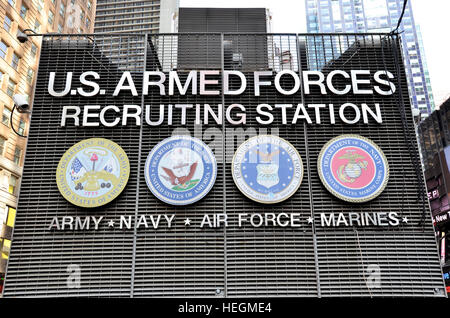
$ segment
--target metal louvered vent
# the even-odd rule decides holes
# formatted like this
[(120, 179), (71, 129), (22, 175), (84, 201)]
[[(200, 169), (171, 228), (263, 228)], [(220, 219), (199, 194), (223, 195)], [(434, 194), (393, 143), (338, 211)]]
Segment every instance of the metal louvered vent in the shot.
[[(407, 86), (397, 37), (378, 34), (341, 35), (238, 34), (205, 33), (201, 34), (89, 36), (44, 36), (21, 190), (4, 293), (6, 297), (27, 296), (182, 297), (341, 296), (445, 296), (444, 287), (431, 220), (425, 199), (421, 170), (417, 170), (418, 156)], [(202, 139), (214, 151), (218, 164), (218, 174), (214, 187), (205, 198), (195, 204), (182, 207), (170, 206), (156, 199), (149, 190), (144, 177), (145, 160), (152, 148), (162, 140), (173, 135), (176, 129)], [(77, 142), (90, 137), (107, 138), (119, 144), (127, 153), (131, 167), (130, 178), (124, 192), (113, 202), (93, 210), (79, 208), (69, 203), (60, 195), (55, 180), (56, 167), (63, 153)], [(231, 172), (231, 160), (235, 150), (248, 137), (264, 132), (276, 134), (290, 142), (298, 151), (303, 159), (305, 174), (300, 188), (289, 200), (273, 205), (262, 205), (247, 199), (234, 184)], [(384, 152), (390, 164), (390, 178), (386, 190), (375, 200), (362, 204), (349, 204), (335, 198), (323, 187), (317, 172), (317, 158), (323, 145), (332, 138), (347, 132), (371, 138)], [(211, 118), (209, 125), (195, 126), (195, 113), (187, 112), (186, 125), (164, 125), (152, 127), (146, 124), (109, 127), (60, 127), (62, 107), (66, 105), (127, 105), (151, 105), (150, 118), (159, 118), (159, 104), (209, 104), (216, 113), (219, 105), (241, 104), (246, 108), (247, 124), (237, 127), (227, 123), (218, 126)], [(395, 76), (397, 92), (390, 96), (368, 95), (321, 95), (318, 89), (306, 95), (303, 90), (289, 96), (278, 93), (273, 86), (263, 88), (259, 97), (254, 96), (253, 71), (269, 70), (275, 73), (286, 68), (293, 71), (320, 70), (325, 74), (335, 70), (387, 70)], [(111, 96), (124, 70), (132, 73), (138, 92), (142, 91), (142, 72), (159, 70), (167, 73), (177, 69), (183, 83), (189, 70), (240, 70), (247, 78), (247, 90), (239, 96), (161, 95), (152, 89), (147, 96), (124, 94)], [(332, 126), (329, 116), (323, 116), (321, 124), (310, 124), (300, 121), (294, 125), (282, 125), (281, 112), (273, 112), (275, 122), (263, 127), (255, 121), (257, 104), (343, 104), (380, 103), (384, 123), (346, 125), (338, 122)], [(72, 231), (48, 231), (52, 217), (96, 215), (114, 217), (174, 213), (178, 221), (171, 228), (123, 230), (102, 225), (98, 230)], [(360, 227), (348, 228), (321, 228), (319, 212), (367, 212), (396, 212), (410, 221), (395, 228)], [(107, 93), (90, 98), (68, 95), (62, 98), (52, 98), (47, 91), (50, 71), (61, 75), (71, 71), (75, 80), (84, 71), (97, 71), (101, 77), (99, 84)], [(312, 216), (315, 223), (298, 228), (237, 226), (239, 213), (281, 213), (300, 213), (302, 221)], [(228, 215), (228, 227), (212, 228), (186, 227), (181, 221), (188, 216), (197, 226), (205, 214), (224, 213)], [(81, 267), (80, 288), (67, 288), (68, 268), (72, 263)], [(376, 289), (368, 286), (368, 269), (373, 264), (381, 269), (381, 284)], [(287, 76), (281, 80), (285, 88), (294, 85)], [(173, 112), (173, 123), (180, 123), (181, 113)], [(64, 80), (57, 78), (56, 88), (61, 90)], [(343, 78), (336, 79), (336, 86), (344, 87)], [(107, 121), (114, 121), (114, 113), (108, 113)], [(288, 110), (288, 118), (293, 116), (295, 108)], [(232, 89), (240, 84), (231, 80)]]

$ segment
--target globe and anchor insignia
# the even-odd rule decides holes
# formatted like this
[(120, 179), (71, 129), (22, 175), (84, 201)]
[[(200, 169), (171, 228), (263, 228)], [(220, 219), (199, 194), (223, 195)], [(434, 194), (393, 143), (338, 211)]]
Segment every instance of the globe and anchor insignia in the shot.
[(352, 150), (349, 150), (342, 156), (338, 158), (348, 160), (347, 164), (343, 164), (339, 166), (337, 173), (339, 180), (345, 183), (352, 183), (356, 181), (356, 179), (360, 177), (363, 171), (363, 170), (367, 170), (368, 162), (366, 161), (362, 161), (365, 157), (359, 154)]

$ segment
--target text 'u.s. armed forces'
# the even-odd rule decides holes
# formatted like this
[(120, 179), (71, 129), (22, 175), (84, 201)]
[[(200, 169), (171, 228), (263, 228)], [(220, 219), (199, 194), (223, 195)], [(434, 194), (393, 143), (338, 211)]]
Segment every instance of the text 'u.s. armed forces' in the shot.
[[(233, 70), (218, 71), (214, 70), (202, 71), (193, 70), (182, 74), (175, 71), (165, 73), (157, 71), (148, 71), (134, 76), (129, 72), (123, 72), (113, 91), (109, 92), (98, 83), (103, 81), (99, 74), (93, 71), (83, 72), (76, 80), (71, 71), (61, 75), (50, 71), (48, 86), (48, 92), (51, 96), (62, 98), (69, 96), (93, 97), (99, 95), (122, 96), (127, 94), (133, 96), (171, 96), (175, 95), (186, 96), (217, 96), (222, 94), (226, 96), (236, 96), (248, 93), (257, 98), (267, 91), (287, 96), (298, 94), (300, 100), (300, 92), (306, 95), (313, 94), (341, 96), (345, 95), (388, 96), (396, 93), (396, 85), (392, 82), (394, 75), (388, 71), (353, 70), (349, 71), (335, 70), (327, 74), (319, 71), (304, 71), (300, 73), (289, 70), (284, 70), (277, 73), (270, 71), (258, 71), (252, 72), (249, 79), (241, 72)], [(83, 106), (63, 105), (60, 126), (70, 125), (92, 127), (103, 126), (108, 127), (146, 124), (151, 126), (187, 124), (188, 115), (194, 114), (194, 124), (213, 124), (222, 125), (224, 121), (231, 125), (245, 125), (248, 119), (245, 106), (241, 104), (217, 105), (184, 102), (175, 104), (151, 104), (101, 105), (91, 104)], [(356, 104), (350, 102), (339, 105), (327, 103), (304, 104), (301, 102), (289, 104), (277, 104), (255, 103), (256, 115), (255, 120), (262, 125), (271, 125), (277, 113), (281, 115), (283, 125), (293, 125), (304, 122), (308, 124), (321, 124), (325, 117), (333, 125), (339, 122), (352, 125), (362, 122), (367, 125), (371, 122), (383, 123), (380, 103), (370, 104), (366, 103)], [(157, 116), (150, 110), (157, 109)], [(137, 87), (141, 87), (142, 82), (142, 91), (138, 91)], [(185, 78), (184, 84), (180, 78)]]

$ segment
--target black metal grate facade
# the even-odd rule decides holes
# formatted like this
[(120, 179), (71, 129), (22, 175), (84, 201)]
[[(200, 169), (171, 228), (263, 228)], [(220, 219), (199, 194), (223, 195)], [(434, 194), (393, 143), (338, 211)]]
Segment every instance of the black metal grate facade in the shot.
[[(426, 200), (398, 37), (386, 35), (367, 35), (223, 34), (222, 33), (128, 36), (44, 36), (17, 217), (4, 292), (6, 297), (27, 296), (53, 297), (59, 296), (149, 297), (166, 296), (193, 297), (227, 297), (292, 296), (313, 297), (360, 296), (445, 296), (444, 287), (429, 210)], [(143, 173), (146, 158), (151, 149), (163, 139), (187, 131), (212, 147), (218, 162), (218, 176), (212, 191), (198, 203), (184, 207), (173, 207), (159, 201), (148, 190)], [(111, 203), (94, 211), (73, 206), (60, 195), (55, 180), (55, 171), (62, 154), (75, 143), (90, 137), (108, 138), (119, 144), (128, 155), (131, 166), (130, 179), (124, 192)], [(264, 132), (277, 134), (295, 146), (304, 161), (305, 175), (299, 189), (289, 200), (269, 206), (250, 201), (235, 187), (231, 173), (231, 159), (236, 148), (248, 137)], [(347, 133), (358, 134), (372, 139), (385, 153), (389, 162), (391, 175), (387, 188), (376, 200), (360, 205), (349, 204), (334, 198), (321, 184), (317, 171), (317, 157), (323, 145), (332, 138)], [(239, 96), (161, 95), (154, 91), (143, 97), (123, 94), (113, 98), (112, 93), (124, 69), (139, 74), (146, 70), (178, 71), (178, 60), (187, 61), (186, 56), (209, 56), (208, 46), (186, 46), (179, 52), (179, 45), (197, 37), (208, 38), (204, 43), (220, 49), (220, 65), (213, 64), (213, 69), (238, 69), (247, 76), (248, 89)], [(219, 105), (241, 104), (246, 108), (247, 122), (245, 126), (217, 125), (212, 121), (206, 126), (194, 126), (195, 114), (188, 113), (186, 126), (136, 126), (96, 127), (59, 127), (63, 105), (125, 105), (210, 104), (215, 111)], [(265, 70), (291, 69), (295, 72), (320, 68), (324, 74), (336, 69), (347, 70), (354, 69), (387, 70), (395, 75), (397, 92), (391, 96), (321, 95), (317, 90), (306, 96), (302, 90), (291, 96), (280, 95), (273, 87), (263, 88), (260, 97), (253, 96), (253, 71), (261, 69), (261, 60), (266, 61)], [(283, 125), (280, 113), (275, 111), (272, 125), (262, 126), (255, 121), (257, 104), (341, 104), (380, 103), (384, 123), (347, 125), (338, 122), (333, 126), (325, 116), (320, 125), (300, 122), (295, 125)], [(53, 217), (97, 215), (112, 218), (127, 214), (135, 218), (143, 214), (175, 213), (177, 221), (188, 217), (197, 225), (206, 213), (227, 213), (230, 226), (214, 229), (186, 228), (182, 222), (177, 222), (172, 228), (123, 230), (102, 227), (97, 230), (56, 232), (47, 230)], [(396, 228), (320, 228), (319, 212), (397, 212), (411, 221)], [(54, 71), (63, 74), (72, 70), (75, 80), (83, 71), (96, 71), (101, 75), (100, 86), (108, 91), (105, 96), (52, 98), (47, 92), (49, 73)], [(239, 213), (281, 213), (300, 213), (303, 220), (313, 216), (313, 225), (304, 224), (301, 228), (269, 228), (237, 227)], [(67, 288), (67, 266), (76, 263), (81, 269), (81, 288)], [(381, 270), (381, 286), (369, 289), (367, 267), (376, 264)], [(244, 64), (240, 65), (226, 58), (226, 46), (231, 43), (232, 51), (243, 53)], [(138, 45), (144, 52), (127, 60), (126, 48), (130, 45)], [(195, 60), (189, 69), (212, 69), (208, 62)], [(255, 58), (252, 46), (262, 44), (261, 59)], [(291, 59), (282, 61), (278, 52), (288, 52)], [(150, 116), (157, 119), (159, 107), (152, 107)], [(173, 123), (180, 122), (181, 114), (174, 112)], [(143, 86), (136, 74), (135, 81), (138, 91)], [(293, 84), (283, 76), (285, 87)], [(252, 58), (246, 59), (245, 52), (253, 52)], [(183, 65), (179, 73), (187, 70)], [(291, 108), (288, 118), (294, 114)]]

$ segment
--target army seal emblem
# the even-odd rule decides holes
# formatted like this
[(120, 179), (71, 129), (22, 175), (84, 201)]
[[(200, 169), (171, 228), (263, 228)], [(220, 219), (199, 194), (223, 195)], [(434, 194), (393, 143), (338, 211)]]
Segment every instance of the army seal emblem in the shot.
[(260, 203), (271, 204), (281, 202), (292, 196), (298, 189), (302, 181), (304, 172), (303, 163), (299, 154), (292, 144), (282, 138), (272, 135), (260, 135), (249, 139), (239, 146), (234, 156), (232, 163), (232, 173), (233, 179), (236, 185), (241, 192), (250, 199)]
[(329, 191), (334, 195), (344, 201), (358, 203), (370, 201), (380, 195), (385, 188), (389, 178), (389, 167), (387, 159), (381, 149), (372, 141), (364, 137), (356, 135), (342, 135), (333, 139), (326, 143), (319, 154), (318, 163), (318, 169), (320, 178), (325, 187)]
[(112, 201), (122, 192), (126, 185), (129, 177), (130, 169), (129, 161), (127, 156), (123, 149), (117, 144), (110, 140), (101, 138), (92, 138), (81, 141), (70, 148), (61, 158), (57, 168), (56, 179), (59, 191), (65, 199), (77, 206), (89, 208), (98, 207), (106, 204)]
[(203, 198), (211, 189), (215, 182), (217, 175), (217, 165), (216, 160), (210, 148), (199, 139), (187, 136), (173, 136), (162, 141), (152, 149), (147, 158), (145, 166), (145, 176), (146, 182), (150, 190), (157, 198), (166, 203), (173, 205), (186, 205), (194, 203)]

